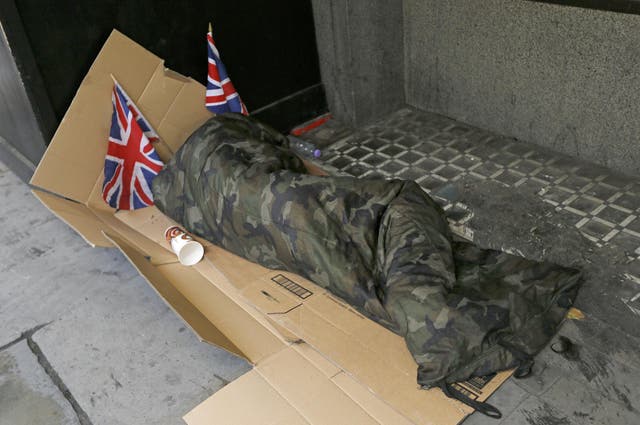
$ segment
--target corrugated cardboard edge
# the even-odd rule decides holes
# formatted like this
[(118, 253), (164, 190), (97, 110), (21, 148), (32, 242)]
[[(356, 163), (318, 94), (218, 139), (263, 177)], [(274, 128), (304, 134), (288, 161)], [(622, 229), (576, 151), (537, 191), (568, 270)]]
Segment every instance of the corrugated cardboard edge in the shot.
[(137, 100), (158, 67), (164, 61), (115, 30), (110, 35), (83, 80), (31, 180), (32, 185), (81, 203), (86, 203), (95, 183), (103, 168), (112, 113), (111, 94), (113, 83), (111, 75), (115, 76), (133, 100)]
[(215, 345), (235, 355), (246, 358), (245, 354), (225, 335), (216, 327), (183, 295), (171, 283), (144, 255), (123, 239), (115, 235), (103, 232), (104, 237), (116, 246), (166, 303), (193, 331), (201, 340)]
[(93, 247), (110, 247), (114, 245), (103, 235), (104, 223), (86, 206), (80, 203), (62, 198), (59, 196), (35, 189), (32, 190), (33, 195), (47, 208), (78, 233), (87, 243)]
[[(305, 344), (303, 343), (285, 349), (262, 361), (251, 371), (225, 387), (196, 407), (183, 418), (188, 425), (200, 425), (211, 424), (214, 417), (216, 423), (227, 423), (236, 425), (271, 424), (309, 424), (316, 425), (345, 423), (359, 425), (411, 425), (411, 422), (331, 363)], [(314, 356), (314, 361), (309, 360), (309, 356)]]

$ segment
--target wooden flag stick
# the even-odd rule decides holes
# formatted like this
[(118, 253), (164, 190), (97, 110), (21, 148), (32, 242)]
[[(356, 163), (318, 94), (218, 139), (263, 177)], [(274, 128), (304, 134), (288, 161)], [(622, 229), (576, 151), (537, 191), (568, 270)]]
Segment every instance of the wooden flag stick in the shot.
[(208, 32), (211, 33), (212, 33), (212, 26), (210, 22), (209, 21), (208, 28)]
[(115, 79), (114, 75), (110, 73), (111, 74), (109, 74), (115, 84), (118, 84), (116, 79)]

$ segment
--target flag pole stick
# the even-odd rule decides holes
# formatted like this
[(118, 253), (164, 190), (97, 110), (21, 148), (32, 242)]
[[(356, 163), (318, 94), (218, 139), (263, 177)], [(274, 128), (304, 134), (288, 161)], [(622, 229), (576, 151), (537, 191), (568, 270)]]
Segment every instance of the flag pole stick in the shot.
[(109, 74), (115, 84), (118, 84), (116, 79), (115, 79), (114, 75), (110, 73), (111, 74)]
[(208, 27), (208, 32), (211, 33), (212, 33), (212, 27), (211, 22), (209, 22)]

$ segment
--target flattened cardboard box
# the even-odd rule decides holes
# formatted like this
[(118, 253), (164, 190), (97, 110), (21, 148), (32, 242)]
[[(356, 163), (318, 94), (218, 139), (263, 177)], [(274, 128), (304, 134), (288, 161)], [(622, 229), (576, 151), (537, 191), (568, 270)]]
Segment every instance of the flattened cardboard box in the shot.
[[(443, 395), (440, 390), (420, 390), (416, 383), (416, 365), (405, 346), (403, 339), (363, 316), (342, 301), (311, 282), (289, 272), (269, 270), (240, 258), (205, 241), (205, 259), (195, 266), (186, 268), (179, 263), (164, 240), (163, 232), (172, 222), (155, 207), (116, 212), (102, 201), (101, 189), (111, 112), (112, 74), (118, 80), (160, 135), (156, 148), (163, 160), (167, 161), (192, 132), (212, 115), (203, 106), (205, 88), (193, 80), (167, 70), (161, 60), (117, 31), (113, 31), (86, 76), (31, 181), (36, 196), (53, 212), (72, 227), (93, 246), (115, 246), (124, 254), (159, 294), (202, 340), (245, 358), (255, 366), (253, 370), (219, 391), (187, 414), (184, 419), (190, 425), (212, 424), (422, 424), (449, 425), (461, 422), (472, 410), (468, 407)], [(460, 384), (460, 388), (474, 398), (484, 400), (509, 376), (507, 372), (486, 380), (478, 379)]]

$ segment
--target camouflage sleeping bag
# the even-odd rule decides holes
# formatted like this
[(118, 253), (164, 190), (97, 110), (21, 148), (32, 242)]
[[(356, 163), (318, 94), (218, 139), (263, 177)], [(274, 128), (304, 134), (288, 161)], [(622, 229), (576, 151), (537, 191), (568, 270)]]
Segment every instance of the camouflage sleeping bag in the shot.
[(418, 367), (418, 383), (424, 387), (441, 386), (447, 395), (454, 396), (451, 383), (513, 367), (526, 367), (532, 358), (552, 337), (576, 294), (579, 278), (578, 271), (547, 263), (540, 263), (497, 251), (481, 249), (469, 243), (452, 240), (442, 209), (413, 181), (308, 175), (302, 162), (288, 148), (287, 138), (255, 120), (236, 114), (225, 114), (214, 117), (191, 135), (153, 182), (154, 199), (158, 208), (190, 231), (240, 256), (269, 268), (289, 270), (305, 277), (347, 301), (365, 315), (404, 337)]

